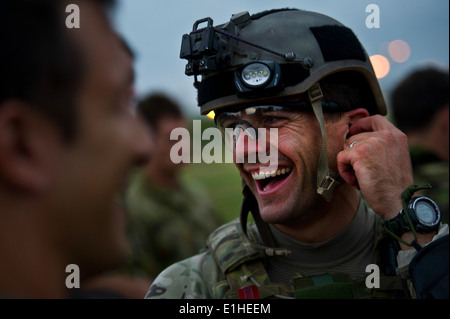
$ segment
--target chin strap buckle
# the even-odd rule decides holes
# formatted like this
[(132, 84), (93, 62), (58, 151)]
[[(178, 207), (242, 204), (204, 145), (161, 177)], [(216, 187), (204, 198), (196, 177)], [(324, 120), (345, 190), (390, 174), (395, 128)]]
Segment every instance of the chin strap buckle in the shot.
[[(343, 183), (343, 181), (341, 177), (330, 171), (321, 181), (317, 188), (317, 192), (318, 194), (323, 196), (327, 201), (331, 201), (331, 200), (333, 196), (333, 192), (335, 188)], [(335, 176), (330, 176), (330, 175), (334, 175)]]

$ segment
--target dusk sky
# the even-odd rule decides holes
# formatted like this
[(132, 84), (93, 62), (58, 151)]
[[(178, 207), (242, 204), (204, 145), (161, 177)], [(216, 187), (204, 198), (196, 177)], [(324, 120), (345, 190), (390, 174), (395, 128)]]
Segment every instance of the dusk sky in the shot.
[[(390, 66), (389, 73), (379, 80), (387, 101), (393, 86), (414, 69), (431, 65), (448, 70), (449, 58), (449, 0), (380, 0), (376, 1), (354, 0), (277, 0), (164, 0), (119, 0), (114, 17), (116, 29), (127, 39), (136, 54), (136, 89), (139, 97), (154, 91), (165, 92), (181, 104), (187, 113), (198, 115), (196, 104), (196, 92), (192, 84), (194, 79), (183, 74), (186, 61), (179, 58), (181, 39), (182, 35), (191, 31), (195, 21), (202, 18), (211, 17), (216, 25), (228, 22), (232, 14), (247, 11), (251, 14), (274, 8), (297, 8), (326, 14), (338, 20), (353, 30), (370, 56), (375, 55), (383, 55), (388, 59)], [(366, 8), (371, 4), (375, 4), (379, 7), (380, 28), (367, 28), (366, 19), (373, 11), (366, 12)], [(396, 40), (403, 40), (394, 43), (406, 43), (410, 53), (398, 59), (389, 54), (389, 43)]]

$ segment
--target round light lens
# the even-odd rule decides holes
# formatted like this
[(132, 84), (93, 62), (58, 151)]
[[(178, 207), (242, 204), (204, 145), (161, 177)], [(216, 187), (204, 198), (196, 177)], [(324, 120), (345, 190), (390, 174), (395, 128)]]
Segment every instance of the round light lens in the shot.
[(262, 63), (252, 63), (245, 67), (242, 72), (242, 79), (245, 84), (249, 86), (254, 87), (260, 86), (266, 84), (270, 78), (270, 71), (269, 67)]

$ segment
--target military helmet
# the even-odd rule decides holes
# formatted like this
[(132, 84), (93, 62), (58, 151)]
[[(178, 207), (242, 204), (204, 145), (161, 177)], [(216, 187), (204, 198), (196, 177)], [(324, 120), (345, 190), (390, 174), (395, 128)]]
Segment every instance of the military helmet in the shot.
[[(323, 78), (338, 72), (353, 71), (362, 75), (372, 95), (368, 100), (373, 104), (365, 106), (371, 114), (386, 114), (386, 105), (368, 55), (352, 31), (339, 22), (323, 14), (295, 9), (278, 9), (264, 12), (250, 16), (247, 11), (233, 15), (228, 23), (214, 27), (212, 18), (207, 18), (196, 21), (192, 32), (183, 36), (180, 57), (188, 60), (185, 71), (187, 75), (195, 75), (195, 85), (198, 91), (198, 103), (202, 114), (230, 107), (234, 108), (271, 97), (285, 97), (305, 93)], [(202, 76), (201, 83), (197, 78), (198, 74)], [(203, 24), (208, 24), (203, 28), (198, 27)]]

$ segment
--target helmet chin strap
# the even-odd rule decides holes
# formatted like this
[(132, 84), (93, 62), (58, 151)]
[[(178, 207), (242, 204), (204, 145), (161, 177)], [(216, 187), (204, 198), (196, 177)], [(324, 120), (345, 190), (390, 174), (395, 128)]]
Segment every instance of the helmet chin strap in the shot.
[(322, 104), (323, 94), (319, 83), (317, 83), (308, 90), (308, 96), (315, 115), (319, 123), (322, 141), (321, 142), (321, 146), (317, 176), (317, 193), (321, 195), (329, 202), (332, 198), (334, 189), (338, 186), (344, 183), (343, 179), (339, 175), (339, 174), (329, 169), (328, 163), (327, 140), (324, 117), (323, 115)]
[(288, 256), (292, 253), (288, 249), (277, 247), (271, 231), (269, 225), (265, 222), (263, 220), (260, 214), (258, 204), (256, 199), (243, 180), (243, 200), (241, 208), (240, 217), (240, 226), (242, 231), (246, 238), (250, 241), (248, 234), (247, 225), (247, 219), (249, 211), (252, 215), (254, 220), (262, 241), (262, 246), (253, 242), (254, 246), (264, 251), (267, 256)]

